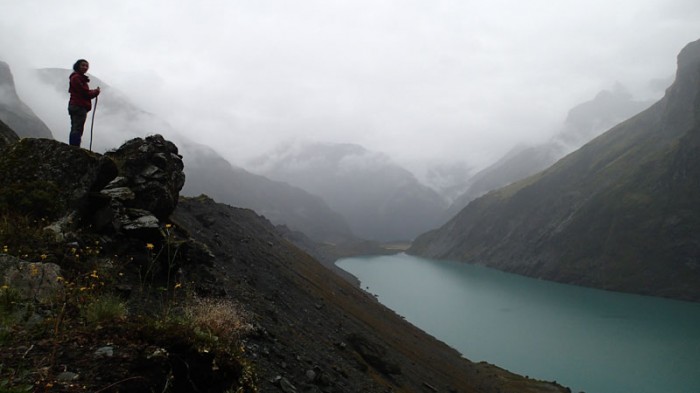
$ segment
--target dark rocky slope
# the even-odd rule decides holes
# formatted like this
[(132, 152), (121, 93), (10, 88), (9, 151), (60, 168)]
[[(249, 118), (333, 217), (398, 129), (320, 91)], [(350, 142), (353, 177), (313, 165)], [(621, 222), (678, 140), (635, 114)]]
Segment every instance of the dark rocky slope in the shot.
[[(252, 211), (216, 203), (208, 197), (177, 198), (184, 181), (182, 161), (176, 146), (159, 136), (132, 139), (112, 153), (101, 155), (50, 140), (28, 138), (5, 145), (0, 160), (0, 214), (0, 241), (5, 246), (0, 256), (0, 276), (5, 284), (0, 301), (0, 336), (4, 386), (41, 391), (160, 392), (223, 391), (260, 392), (566, 392), (556, 384), (533, 381), (484, 363), (470, 363), (452, 349), (435, 340), (380, 305), (375, 299), (338, 277), (279, 235), (272, 224)], [(246, 323), (233, 337), (199, 326), (192, 330), (186, 310), (194, 303), (227, 301), (242, 308)], [(129, 307), (120, 317), (92, 325), (84, 310), (104, 295), (119, 296)], [(10, 287), (31, 296), (10, 303), (2, 301)], [(16, 225), (3, 225), (9, 220), (40, 228), (19, 233)], [(27, 305), (19, 318), (10, 308), (15, 303)], [(17, 270), (26, 272), (27, 286), (17, 279)], [(22, 219), (26, 216), (43, 217), (31, 224)], [(55, 291), (54, 295), (38, 297), (38, 292)], [(210, 312), (209, 319), (220, 317)]]
[(700, 40), (687, 45), (679, 54), (676, 80), (660, 101), (638, 115), (618, 125), (539, 174), (488, 194), (472, 202), (453, 219), (437, 230), (424, 234), (415, 241), (409, 252), (428, 257), (460, 260), (536, 277), (606, 289), (700, 301), (700, 211), (696, 204), (700, 197), (700, 155), (698, 151), (700, 132)]
[[(270, 224), (251, 211), (218, 204), (207, 198), (182, 199), (173, 217), (174, 223), (190, 230), (197, 241), (208, 244), (216, 258), (217, 285), (252, 311), (263, 333), (248, 338), (246, 345), (248, 354), (254, 359), (261, 374), (262, 391), (275, 391), (275, 377), (279, 375), (287, 379), (301, 391), (372, 392), (400, 391), (411, 392), (433, 391), (431, 387), (444, 392), (493, 392), (564, 391), (555, 386), (521, 378), (488, 364), (468, 362), (452, 349), (421, 331), (378, 303), (373, 297), (332, 273), (306, 254), (285, 241)], [(314, 379), (307, 376), (309, 370), (314, 371)]]

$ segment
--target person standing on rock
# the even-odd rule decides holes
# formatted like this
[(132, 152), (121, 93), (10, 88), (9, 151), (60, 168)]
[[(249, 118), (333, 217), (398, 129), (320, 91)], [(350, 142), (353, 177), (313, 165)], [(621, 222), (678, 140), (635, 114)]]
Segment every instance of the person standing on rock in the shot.
[(86, 74), (89, 68), (89, 62), (83, 59), (78, 59), (73, 66), (74, 71), (69, 78), (69, 88), (70, 98), (68, 106), (68, 110), (71, 121), (71, 127), (69, 139), (69, 144), (73, 146), (80, 146), (87, 114), (92, 108), (91, 100), (100, 94), (100, 87), (92, 90), (88, 86), (89, 80)]

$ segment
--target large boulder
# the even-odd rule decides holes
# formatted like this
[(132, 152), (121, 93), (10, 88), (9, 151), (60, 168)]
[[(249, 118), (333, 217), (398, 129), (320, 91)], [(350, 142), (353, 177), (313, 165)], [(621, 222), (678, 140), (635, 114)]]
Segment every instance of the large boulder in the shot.
[[(166, 140), (160, 135), (155, 135), (144, 138), (135, 138), (127, 142), (115, 151), (106, 153), (118, 166), (121, 178), (119, 182), (112, 185), (112, 193), (116, 188), (125, 193), (123, 199), (124, 205), (130, 208), (143, 209), (151, 212), (159, 219), (165, 219), (173, 212), (177, 205), (179, 193), (185, 183), (184, 164), (176, 146), (171, 142)], [(132, 197), (127, 191), (127, 189), (134, 193)]]
[(149, 241), (159, 238), (161, 222), (171, 214), (177, 205), (179, 194), (185, 180), (182, 161), (176, 146), (159, 135), (132, 139), (115, 151), (102, 155), (52, 140), (27, 138), (7, 146), (0, 158), (0, 208), (10, 208), (56, 221), (46, 228), (51, 231), (57, 240), (65, 239), (65, 234), (75, 229), (75, 225), (91, 226), (95, 230), (107, 233), (122, 233)]

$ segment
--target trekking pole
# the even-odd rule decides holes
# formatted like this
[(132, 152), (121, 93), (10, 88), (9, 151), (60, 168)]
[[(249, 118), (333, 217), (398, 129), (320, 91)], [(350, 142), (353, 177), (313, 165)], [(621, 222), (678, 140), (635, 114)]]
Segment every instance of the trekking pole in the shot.
[(95, 99), (95, 104), (93, 110), (92, 118), (91, 122), (90, 137), (90, 141), (89, 150), (92, 151), (92, 147), (93, 131), (94, 124), (95, 114), (97, 107), (98, 100), (98, 96), (96, 96)]

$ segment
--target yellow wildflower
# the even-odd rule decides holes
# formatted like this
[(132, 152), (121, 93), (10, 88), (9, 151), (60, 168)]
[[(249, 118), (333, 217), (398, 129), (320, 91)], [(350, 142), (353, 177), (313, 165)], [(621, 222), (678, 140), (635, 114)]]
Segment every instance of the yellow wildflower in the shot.
[(182, 287), (182, 284), (178, 282), (178, 283), (175, 284), (174, 289), (178, 289), (178, 288)]
[(154, 247), (155, 246), (151, 243), (147, 243), (146, 246), (146, 247), (148, 250), (152, 250)]

